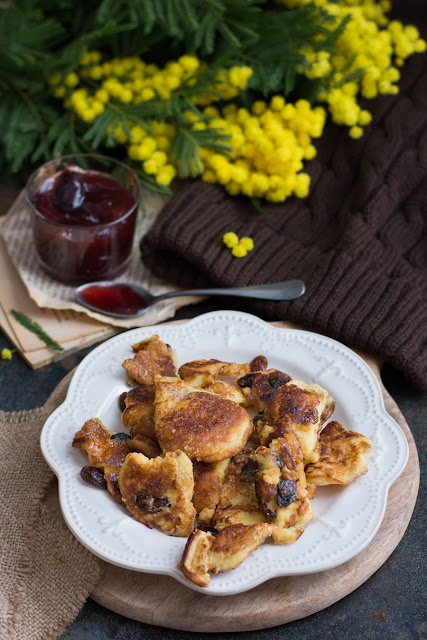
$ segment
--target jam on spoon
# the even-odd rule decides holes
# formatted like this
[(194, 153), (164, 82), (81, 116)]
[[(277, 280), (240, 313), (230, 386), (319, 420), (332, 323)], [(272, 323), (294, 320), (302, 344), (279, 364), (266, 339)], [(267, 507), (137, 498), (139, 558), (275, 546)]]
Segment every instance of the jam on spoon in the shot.
[(95, 308), (103, 312), (107, 312), (111, 314), (126, 315), (136, 315), (148, 306), (146, 300), (132, 288), (125, 284), (113, 284), (109, 286), (103, 286), (96, 283), (82, 288), (80, 295), (80, 301), (92, 308)]

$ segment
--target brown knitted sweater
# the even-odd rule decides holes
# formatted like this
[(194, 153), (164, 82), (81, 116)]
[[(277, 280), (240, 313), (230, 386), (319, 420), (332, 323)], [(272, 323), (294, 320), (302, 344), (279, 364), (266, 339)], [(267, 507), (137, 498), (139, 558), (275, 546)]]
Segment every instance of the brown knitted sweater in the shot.
[[(249, 309), (275, 319), (287, 319), (374, 354), (404, 372), (415, 385), (427, 390), (427, 55), (413, 55), (404, 66), (399, 95), (379, 97), (365, 105), (373, 114), (373, 121), (361, 140), (351, 140), (346, 129), (329, 124), (317, 145), (319, 155), (305, 167), (312, 178), (310, 194), (306, 199), (289, 198), (284, 204), (262, 203), (263, 213), (257, 212), (247, 198), (228, 196), (222, 187), (193, 180), (182, 184), (141, 243), (141, 259), (159, 276), (184, 287), (204, 284), (229, 286), (262, 283), (298, 278), (305, 281), (307, 289), (303, 298), (289, 302), (253, 302)], [(222, 242), (222, 235), (228, 231), (254, 238), (255, 250), (236, 260)], [(423, 27), (413, 14), (400, 16), (406, 22), (416, 22), (425, 38)]]

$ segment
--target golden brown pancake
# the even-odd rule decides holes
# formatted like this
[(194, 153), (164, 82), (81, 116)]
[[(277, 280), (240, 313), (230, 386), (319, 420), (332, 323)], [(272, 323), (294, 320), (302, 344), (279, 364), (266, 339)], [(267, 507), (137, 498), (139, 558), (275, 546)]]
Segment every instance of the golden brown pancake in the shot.
[(247, 526), (260, 523), (265, 523), (266, 519), (262, 511), (258, 505), (246, 504), (240, 504), (236, 505), (230, 505), (217, 510), (214, 520), (215, 529), (219, 530), (225, 527), (238, 524), (246, 525)]
[(347, 430), (338, 422), (332, 420), (322, 431), (319, 436), (320, 450), (320, 458), (317, 463), (307, 465), (306, 473), (308, 482), (314, 485), (326, 485), (333, 484), (346, 485), (361, 475), (367, 472), (367, 465), (366, 454), (371, 451), (371, 444), (368, 438), (356, 432)]
[(234, 402), (205, 390), (198, 390), (179, 378), (173, 378), (157, 376), (155, 380), (156, 388), (155, 411), (155, 433), (163, 452), (182, 450), (192, 459), (207, 462), (216, 462), (230, 457), (242, 449), (252, 432), (252, 422), (247, 412)]
[(202, 359), (183, 364), (178, 371), (178, 375), (189, 384), (202, 388), (215, 382), (218, 378), (231, 375), (242, 375), (249, 370), (249, 364), (241, 364), (225, 362), (214, 359), (207, 360)]
[(126, 393), (124, 400), (125, 407), (122, 413), (122, 418), (123, 424), (129, 428), (135, 426), (141, 417), (152, 416), (154, 412), (155, 387), (154, 382), (151, 384), (142, 384), (135, 387)]
[(219, 501), (222, 483), (229, 463), (229, 458), (222, 461), (209, 463), (193, 461), (194, 483), (194, 493), (193, 502), (198, 515), (200, 525), (210, 525), (216, 508)]
[(258, 464), (253, 458), (254, 446), (250, 442), (245, 448), (231, 459), (221, 488), (219, 502), (212, 521), (217, 529), (234, 524), (253, 524), (261, 522), (265, 522), (265, 518), (259, 506), (255, 488), (255, 477), (258, 470)]
[(255, 475), (258, 469), (257, 463), (253, 461), (252, 453), (256, 450), (251, 444), (230, 459), (221, 489), (218, 511), (231, 505), (252, 505), (257, 506), (257, 499), (254, 485)]
[(244, 393), (237, 387), (227, 382), (221, 380), (217, 380), (217, 381), (204, 387), (204, 389), (212, 392), (224, 398), (232, 401), (243, 406), (247, 406), (248, 402), (246, 397)]
[[(289, 458), (290, 449), (285, 446), (286, 442), (275, 440), (275, 450), (262, 446), (258, 448), (253, 457), (257, 461), (259, 469), (255, 478), (255, 486), (259, 504), (267, 521), (274, 525), (273, 539), (276, 544), (288, 544), (298, 539), (303, 532), (306, 524), (314, 516), (306, 487), (304, 471), (299, 471), (297, 462), (292, 463)], [(300, 473), (303, 478), (303, 484), (300, 480)]]
[(254, 550), (262, 544), (272, 533), (273, 527), (265, 522), (248, 526), (239, 524), (226, 527), (220, 530), (216, 536), (211, 533), (196, 529), (187, 541), (179, 567), (186, 577), (194, 583), (202, 587), (208, 587), (210, 583), (209, 573), (216, 574), (234, 569)]
[(153, 336), (131, 346), (135, 353), (134, 357), (124, 361), (122, 365), (127, 371), (132, 381), (135, 381), (143, 385), (152, 385), (154, 381), (154, 375), (158, 374), (166, 376), (174, 376), (176, 373), (176, 355), (173, 349), (161, 340), (158, 335), (154, 334)]
[(193, 470), (191, 460), (181, 451), (175, 451), (164, 456), (150, 459), (141, 453), (129, 453), (120, 471), (118, 481), (122, 499), (126, 507), (135, 518), (150, 528), (157, 527), (167, 534), (173, 536), (188, 536), (193, 528), (196, 512), (192, 503), (193, 491)]
[(261, 443), (267, 445), (273, 440), (281, 437), (284, 431), (290, 426), (298, 436), (303, 451), (305, 464), (315, 462), (319, 459), (318, 434), (324, 423), (331, 415), (335, 406), (335, 402), (324, 389), (315, 384), (309, 385), (275, 369), (272, 369), (258, 373), (250, 373), (236, 381), (250, 400), (256, 410), (264, 416), (267, 422), (257, 431)]
[(140, 434), (136, 434), (129, 442), (129, 444), (131, 451), (136, 452), (142, 453), (149, 458), (153, 458), (161, 455), (161, 450), (156, 440), (150, 438)]
[[(130, 439), (124, 434), (116, 434), (105, 427), (100, 420), (95, 417), (86, 421), (83, 426), (75, 435), (72, 444), (73, 448), (79, 449), (83, 449), (87, 452), (90, 464), (95, 467), (103, 471), (108, 490), (116, 499), (121, 500), (117, 482), (119, 472), (127, 455), (131, 450), (129, 445)], [(126, 436), (122, 439), (121, 435)]]
[(130, 434), (132, 438), (140, 435), (153, 440), (157, 441), (154, 428), (154, 410), (155, 388), (154, 383), (151, 385), (139, 385), (130, 390), (126, 395), (123, 401), (125, 407), (122, 413), (122, 421), (124, 425), (130, 429)]

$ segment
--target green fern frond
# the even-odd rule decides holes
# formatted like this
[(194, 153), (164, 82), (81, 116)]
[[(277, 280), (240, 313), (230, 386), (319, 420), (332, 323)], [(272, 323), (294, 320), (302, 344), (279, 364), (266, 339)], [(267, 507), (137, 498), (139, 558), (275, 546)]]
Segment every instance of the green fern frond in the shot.
[(227, 143), (229, 136), (225, 135), (219, 129), (211, 128), (200, 130), (195, 130), (190, 125), (179, 127), (172, 143), (170, 151), (173, 159), (178, 168), (178, 174), (180, 178), (193, 177), (203, 172), (200, 156), (200, 149), (203, 148), (225, 154), (230, 153), (232, 149)]

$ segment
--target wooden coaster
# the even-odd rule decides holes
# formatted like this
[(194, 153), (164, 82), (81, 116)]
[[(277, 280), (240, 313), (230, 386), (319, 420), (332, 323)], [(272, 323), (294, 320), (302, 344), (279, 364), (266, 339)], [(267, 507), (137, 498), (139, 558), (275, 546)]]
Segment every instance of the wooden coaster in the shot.
[[(401, 540), (408, 525), (415, 505), (419, 485), (420, 471), (416, 446), (411, 432), (397, 405), (381, 383), (378, 363), (367, 355), (359, 354), (373, 370), (380, 382), (386, 409), (401, 427), (409, 443), (409, 459), (405, 470), (390, 488), (385, 516), (379, 529), (373, 540), (364, 551), (351, 560), (332, 570), (310, 575), (275, 578), (244, 593), (231, 596), (209, 596), (193, 591), (170, 577), (136, 572), (118, 567), (102, 561), (103, 576), (90, 595), (92, 599), (107, 608), (126, 617), (154, 625), (187, 631), (210, 632), (228, 632), (252, 630), (280, 625), (315, 613), (333, 604), (359, 587), (385, 562)], [(46, 404), (51, 411), (63, 402), (73, 373), (69, 373), (53, 392)], [(56, 485), (45, 499), (50, 507), (61, 517)], [(275, 326), (290, 327), (287, 323), (279, 322)]]

